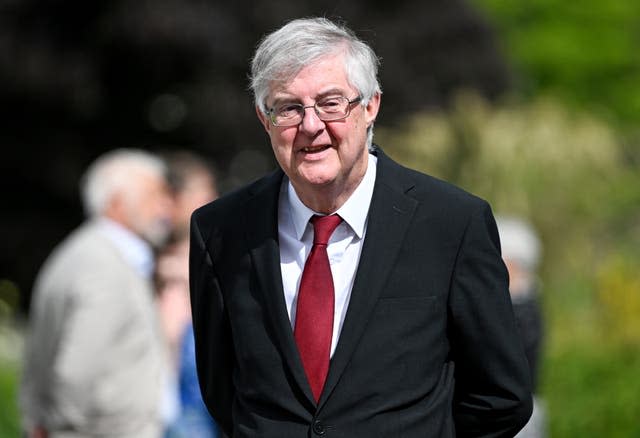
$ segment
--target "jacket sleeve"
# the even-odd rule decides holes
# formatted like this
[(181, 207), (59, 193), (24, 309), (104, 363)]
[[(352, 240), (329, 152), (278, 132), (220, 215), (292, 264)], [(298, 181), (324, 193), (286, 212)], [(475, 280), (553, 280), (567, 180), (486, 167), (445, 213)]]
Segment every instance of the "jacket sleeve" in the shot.
[(508, 274), (501, 257), (497, 228), (490, 207), (484, 201), (481, 207), (471, 214), (458, 251), (451, 286), (449, 301), (451, 346), (455, 365), (455, 380), (456, 384), (453, 409), (457, 437), (512, 437), (528, 422), (532, 409), (532, 402), (530, 376), (526, 359), (516, 326), (508, 290)]
[(190, 252), (189, 263), (190, 291), (194, 331), (198, 377), (203, 399), (209, 411), (218, 424), (228, 436), (232, 436), (232, 405), (234, 397), (232, 378), (235, 359), (230, 326), (223, 295), (210, 251), (206, 244), (212, 240), (204, 238), (197, 213), (192, 216), (191, 225)]

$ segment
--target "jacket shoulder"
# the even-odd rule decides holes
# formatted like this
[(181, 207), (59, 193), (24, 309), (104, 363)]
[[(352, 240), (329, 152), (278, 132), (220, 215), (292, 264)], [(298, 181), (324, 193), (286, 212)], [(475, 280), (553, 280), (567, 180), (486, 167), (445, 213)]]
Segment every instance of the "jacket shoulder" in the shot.
[(272, 197), (278, 194), (283, 175), (283, 171), (277, 170), (249, 184), (234, 190), (199, 208), (194, 211), (191, 218), (192, 228), (197, 227), (201, 233), (207, 234), (207, 230), (214, 228), (225, 228), (235, 226), (240, 218), (247, 213), (247, 205), (258, 197), (263, 196)]

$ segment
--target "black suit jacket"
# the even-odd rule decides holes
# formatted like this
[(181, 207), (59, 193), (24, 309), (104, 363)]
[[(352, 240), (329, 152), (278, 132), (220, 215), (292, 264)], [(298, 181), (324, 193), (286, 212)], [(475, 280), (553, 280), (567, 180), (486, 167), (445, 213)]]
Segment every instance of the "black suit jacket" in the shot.
[(316, 405), (302, 366), (286, 310), (279, 261), (277, 213), (279, 191), (283, 176), (281, 170), (197, 210), (192, 217), (190, 266), (191, 294), (200, 384), (208, 409), (230, 437), (274, 438), (323, 436), (328, 437), (511, 437), (527, 422), (531, 412), (530, 384), (527, 363), (517, 333), (507, 287), (508, 275), (500, 256), (499, 239), (489, 204), (451, 185), (398, 165), (378, 150), (377, 176), (369, 214), (367, 232), (344, 324), (320, 400)]

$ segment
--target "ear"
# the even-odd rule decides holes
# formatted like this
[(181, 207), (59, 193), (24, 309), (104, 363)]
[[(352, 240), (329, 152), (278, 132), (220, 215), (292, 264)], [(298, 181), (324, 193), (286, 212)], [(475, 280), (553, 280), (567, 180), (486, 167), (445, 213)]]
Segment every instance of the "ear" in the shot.
[(129, 225), (125, 222), (127, 222), (127, 206), (125, 196), (122, 192), (118, 191), (112, 193), (110, 197), (106, 203), (102, 213), (104, 216), (109, 218), (124, 225)]
[(364, 108), (364, 114), (366, 125), (367, 127), (371, 126), (374, 122), (377, 116), (380, 107), (381, 97), (381, 93), (377, 93), (373, 95)]
[(257, 116), (267, 133), (269, 133), (272, 127), (271, 121), (270, 120), (268, 116), (262, 112), (260, 108), (257, 106), (255, 107)]

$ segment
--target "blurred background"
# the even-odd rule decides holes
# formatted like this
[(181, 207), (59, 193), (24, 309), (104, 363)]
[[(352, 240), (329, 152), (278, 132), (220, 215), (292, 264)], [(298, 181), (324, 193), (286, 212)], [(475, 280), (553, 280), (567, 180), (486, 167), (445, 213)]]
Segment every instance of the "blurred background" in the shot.
[(545, 327), (538, 390), (546, 405), (550, 437), (640, 437), (640, 184), (640, 3), (625, 0), (566, 2), (555, 0), (504, 1), (496, 0), (411, 0), (381, 1), (275, 0), (264, 2), (195, 0), (115, 1), (7, 0), (0, 3), (0, 176), (3, 185), (0, 231), (0, 437), (20, 436), (16, 396), (24, 319), (28, 315), (32, 280), (50, 250), (83, 219), (77, 187), (80, 175), (96, 156), (115, 147), (139, 147), (154, 151), (190, 149), (216, 162), (221, 193), (254, 179), (275, 166), (268, 140), (256, 120), (247, 80), (249, 59), (260, 37), (292, 18), (313, 15), (341, 18), (376, 50), (382, 61), (383, 106), (376, 125), (375, 141), (400, 162), (447, 180), (489, 200), (496, 213), (525, 217), (536, 229), (543, 246), (538, 283)]

